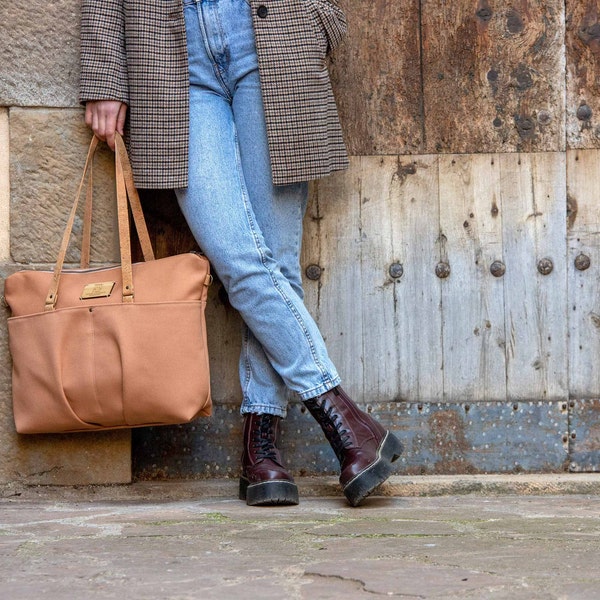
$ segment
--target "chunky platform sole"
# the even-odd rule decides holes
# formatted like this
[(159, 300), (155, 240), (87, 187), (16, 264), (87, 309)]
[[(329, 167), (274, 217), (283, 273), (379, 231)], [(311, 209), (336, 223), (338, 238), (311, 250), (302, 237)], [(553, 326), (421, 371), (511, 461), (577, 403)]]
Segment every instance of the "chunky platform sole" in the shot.
[(343, 487), (343, 491), (349, 503), (354, 507), (358, 506), (373, 490), (387, 479), (396, 469), (394, 463), (400, 456), (403, 450), (402, 444), (389, 430), (378, 448), (377, 457), (375, 461), (358, 474)]
[(297, 485), (292, 482), (284, 480), (273, 480), (251, 484), (248, 479), (241, 477), (239, 484), (239, 498), (246, 501), (249, 506), (291, 505), (299, 505), (299, 497)]

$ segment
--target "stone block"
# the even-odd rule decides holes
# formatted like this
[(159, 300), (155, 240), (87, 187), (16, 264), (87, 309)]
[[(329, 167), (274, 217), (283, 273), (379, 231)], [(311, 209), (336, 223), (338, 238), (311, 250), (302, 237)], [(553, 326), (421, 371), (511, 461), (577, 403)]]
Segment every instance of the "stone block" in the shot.
[(0, 81), (0, 105), (11, 106), (38, 106), (71, 107), (78, 106), (79, 64), (79, 18), (80, 0), (54, 0), (50, 2), (31, 0), (24, 3), (3, 1), (0, 5), (0, 21), (2, 28), (0, 39), (0, 53), (2, 57)]
[[(10, 238), (12, 259), (18, 263), (46, 263), (55, 261), (69, 213), (80, 181), (91, 134), (84, 122), (82, 109), (29, 109), (13, 108), (9, 113), (10, 144), (11, 224)], [(118, 260), (118, 248), (114, 175), (114, 154), (102, 143), (94, 164), (94, 214), (92, 236), (92, 262), (110, 262)], [(82, 224), (83, 205), (75, 224), (71, 245), (67, 257), (68, 262), (78, 262)]]
[(9, 137), (8, 114), (8, 109), (4, 108), (0, 108), (0, 261), (8, 260), (10, 255), (9, 228), (9, 203), (10, 199), (9, 176)]
[[(9, 352), (6, 322), (9, 312), (3, 305), (0, 309), (0, 448), (0, 483), (50, 484), (67, 485), (113, 483), (123, 483), (131, 481), (131, 434), (129, 430), (58, 435), (20, 435), (15, 432), (12, 411), (11, 378), (11, 362)], [(2, 291), (5, 278), (21, 267), (13, 264), (0, 264), (0, 295)]]

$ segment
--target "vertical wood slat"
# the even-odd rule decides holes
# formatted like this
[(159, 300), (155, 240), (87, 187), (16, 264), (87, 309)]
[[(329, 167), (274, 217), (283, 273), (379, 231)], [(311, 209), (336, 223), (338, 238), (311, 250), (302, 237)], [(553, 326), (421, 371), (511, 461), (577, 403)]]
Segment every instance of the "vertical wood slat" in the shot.
[(401, 374), (401, 397), (427, 402), (441, 401), (443, 390), (443, 358), (441, 338), (441, 285), (434, 272), (439, 255), (438, 241), (440, 225), (439, 220), (439, 181), (438, 158), (434, 156), (419, 156), (407, 158), (398, 158), (393, 197), (395, 201), (392, 235), (394, 242), (394, 255), (404, 266), (404, 275), (395, 287), (397, 312), (403, 325), (397, 333)]
[[(362, 158), (361, 163), (361, 277), (363, 294), (357, 310), (362, 310), (363, 370), (364, 398), (382, 401), (399, 399), (440, 400), (442, 393), (442, 360), (440, 298), (440, 284), (432, 274), (437, 255), (436, 243), (438, 227), (438, 182), (437, 161), (435, 157), (421, 157), (417, 160), (387, 157), (383, 158)], [(393, 277), (390, 273), (391, 264), (402, 265), (404, 271), (401, 277)]]
[(564, 0), (519, 0), (509, 3), (490, 0), (461, 0), (450, 2), (443, 0), (422, 0), (423, 73), (426, 152), (455, 152), (555, 151), (564, 149)]
[(303, 234), (300, 261), (303, 280), (304, 302), (309, 309), (314, 319), (319, 322), (319, 300), (321, 284), (318, 280), (310, 280), (307, 276), (307, 272), (311, 266), (320, 267), (321, 263), (320, 249), (321, 251), (320, 225), (319, 180), (312, 182), (309, 186), (308, 204), (303, 222)]
[(349, 150), (352, 155), (371, 155), (408, 153), (415, 154), (423, 151), (422, 88), (420, 62), (420, 43), (419, 0), (372, 0), (366, 1), (340, 0), (348, 16), (349, 35), (341, 47), (334, 52), (332, 74), (339, 109)]
[(565, 40), (566, 51), (567, 99), (566, 107), (567, 143), (569, 148), (600, 148), (600, 0), (566, 0), (566, 20), (567, 26)]
[(397, 212), (397, 198), (395, 180), (397, 161), (395, 157), (365, 158), (360, 159), (361, 186), (360, 209), (360, 224), (361, 254), (360, 259), (361, 297), (357, 299), (357, 310), (362, 312), (363, 390), (364, 398), (393, 399), (402, 396), (402, 373), (406, 371), (406, 365), (402, 362), (398, 341), (403, 329), (403, 314), (398, 312), (396, 297), (397, 280), (389, 276), (388, 270), (395, 254), (395, 246), (398, 241), (393, 234), (393, 225)]
[[(362, 284), (360, 269), (360, 243), (359, 220), (361, 185), (360, 162), (353, 159), (350, 170), (321, 180), (314, 184), (316, 195), (307, 210), (302, 265), (317, 264), (323, 269), (318, 281), (303, 281), (309, 291), (306, 297), (307, 307), (317, 319), (322, 334), (326, 342), (329, 354), (336, 365), (347, 391), (359, 399), (362, 388), (362, 312), (361, 308)], [(311, 226), (318, 226), (318, 238), (311, 231)], [(317, 290), (309, 290), (316, 285)]]
[[(506, 258), (505, 293), (506, 329), (507, 389), (508, 399), (528, 399), (559, 400), (568, 398), (567, 378), (566, 273), (565, 224), (566, 220), (565, 158), (563, 153), (542, 153), (538, 154), (505, 154), (500, 156), (502, 190), (504, 254)], [(544, 276), (538, 272), (538, 261), (550, 257), (554, 267), (551, 273)]]
[(446, 239), (446, 249), (452, 273), (442, 284), (443, 296), (444, 398), (467, 401), (488, 400), (504, 400), (506, 396), (506, 369), (504, 351), (504, 278), (491, 275), (490, 268), (494, 261), (503, 261), (501, 194), (499, 163), (497, 155), (451, 155), (440, 157), (440, 212), (441, 230)]
[[(600, 179), (600, 150), (572, 150), (567, 153), (567, 180), (569, 203), (569, 212), (567, 236), (568, 250), (568, 290), (569, 362), (569, 390), (571, 398), (591, 398), (600, 396), (600, 368), (598, 364), (600, 353), (600, 203), (598, 199), (598, 183)], [(580, 254), (590, 259), (590, 267), (581, 271), (575, 267), (575, 261)]]

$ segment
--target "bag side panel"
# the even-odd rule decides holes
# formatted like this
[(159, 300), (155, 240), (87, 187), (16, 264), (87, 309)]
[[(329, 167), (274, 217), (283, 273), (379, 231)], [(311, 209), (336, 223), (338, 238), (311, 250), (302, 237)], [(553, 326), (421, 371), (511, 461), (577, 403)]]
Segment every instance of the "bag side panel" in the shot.
[(45, 300), (51, 284), (52, 278), (52, 273), (45, 271), (19, 271), (6, 278), (4, 292), (5, 299), (11, 311), (13, 317), (17, 317), (27, 315), (41, 313), (44, 311)]

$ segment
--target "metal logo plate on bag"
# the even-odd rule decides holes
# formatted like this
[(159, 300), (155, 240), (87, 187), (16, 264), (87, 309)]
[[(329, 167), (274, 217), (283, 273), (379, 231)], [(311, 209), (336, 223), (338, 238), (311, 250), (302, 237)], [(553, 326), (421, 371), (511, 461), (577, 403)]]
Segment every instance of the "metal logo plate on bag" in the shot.
[(105, 297), (109, 297), (111, 294), (116, 282), (108, 281), (110, 282), (101, 282), (88, 284), (84, 286), (80, 299), (81, 300), (91, 299)]

